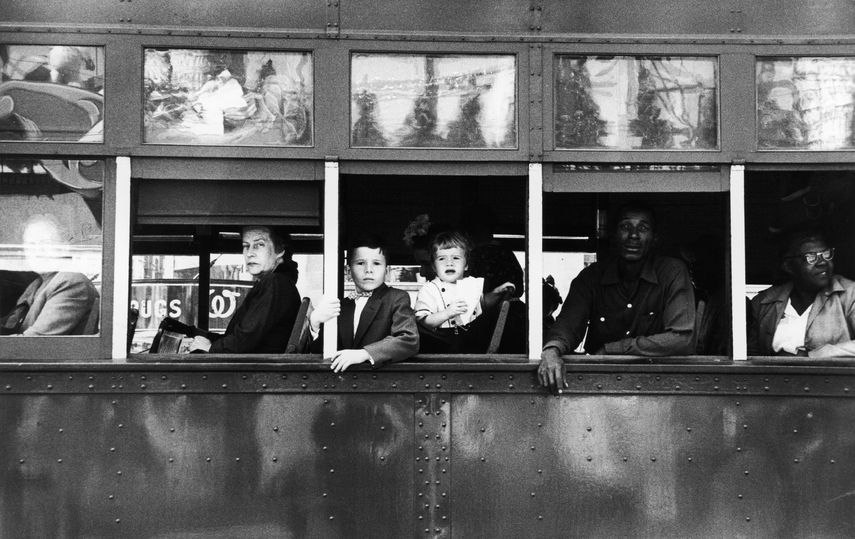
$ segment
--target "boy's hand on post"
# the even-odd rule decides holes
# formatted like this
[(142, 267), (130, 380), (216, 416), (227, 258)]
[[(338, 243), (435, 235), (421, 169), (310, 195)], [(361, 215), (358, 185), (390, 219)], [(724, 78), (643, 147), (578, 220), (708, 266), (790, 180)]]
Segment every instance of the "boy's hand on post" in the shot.
[(323, 297), (314, 308), (309, 318), (310, 323), (313, 327), (317, 327), (335, 317), (340, 315), (341, 309), (340, 300), (337, 298), (333, 298)]
[(345, 371), (349, 366), (359, 364), (370, 360), (370, 356), (365, 349), (349, 349), (345, 350), (340, 350), (335, 353), (332, 359), (331, 369), (336, 373)]

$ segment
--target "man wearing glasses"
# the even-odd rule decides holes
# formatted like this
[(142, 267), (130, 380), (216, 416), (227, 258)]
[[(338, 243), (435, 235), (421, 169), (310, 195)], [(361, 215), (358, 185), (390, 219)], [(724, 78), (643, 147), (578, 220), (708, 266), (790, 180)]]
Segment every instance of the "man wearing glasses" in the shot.
[(789, 276), (789, 282), (766, 289), (752, 299), (748, 336), (748, 355), (770, 355), (822, 357), (855, 356), (855, 282), (834, 274), (834, 249), (829, 247), (823, 234), (816, 229), (802, 228), (787, 234), (781, 268)]
[(685, 264), (677, 259), (654, 254), (656, 218), (652, 209), (638, 200), (622, 205), (618, 211), (611, 242), (616, 252), (614, 257), (588, 266), (573, 280), (562, 310), (547, 335), (538, 372), (540, 384), (559, 394), (566, 386), (563, 355), (571, 354), (583, 342), (586, 353), (598, 355), (662, 356), (692, 354), (694, 349), (695, 304), (691, 279)]

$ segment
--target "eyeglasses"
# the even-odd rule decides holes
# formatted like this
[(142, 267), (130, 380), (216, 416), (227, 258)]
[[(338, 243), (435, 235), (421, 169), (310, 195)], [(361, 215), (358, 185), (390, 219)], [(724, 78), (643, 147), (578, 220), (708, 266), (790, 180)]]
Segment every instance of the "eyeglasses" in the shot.
[(809, 252), (797, 255), (790, 256), (786, 258), (802, 258), (807, 264), (812, 265), (818, 262), (820, 258), (826, 261), (829, 261), (833, 259), (835, 250), (834, 248), (829, 248), (823, 251), (815, 252)]

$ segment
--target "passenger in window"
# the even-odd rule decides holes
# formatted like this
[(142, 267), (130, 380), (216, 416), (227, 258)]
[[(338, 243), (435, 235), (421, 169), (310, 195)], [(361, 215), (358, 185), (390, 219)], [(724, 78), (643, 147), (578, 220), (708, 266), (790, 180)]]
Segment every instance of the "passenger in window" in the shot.
[(617, 250), (616, 257), (586, 266), (572, 282), (561, 312), (547, 335), (538, 374), (541, 384), (557, 392), (566, 386), (562, 356), (573, 352), (584, 340), (585, 351), (590, 354), (657, 356), (692, 354), (694, 350), (695, 305), (692, 283), (685, 264), (677, 259), (654, 254), (656, 218), (653, 209), (640, 202), (629, 202), (619, 209), (611, 240)]
[(385, 285), (387, 265), (385, 244), (380, 238), (370, 235), (361, 235), (347, 250), (348, 267), (356, 290), (343, 300), (323, 298), (309, 316), (310, 330), (314, 340), (313, 349), (318, 352), (322, 350), (321, 326), (332, 318), (338, 317), (338, 349), (333, 356), (331, 368), (334, 372), (342, 372), (351, 366), (367, 362), (374, 366), (389, 362), (401, 361), (419, 352), (419, 336), (408, 293)]
[(431, 241), (430, 250), (433, 271), (437, 276), (420, 289), (415, 304), (415, 314), (420, 326), (426, 330), (423, 334), (422, 352), (456, 353), (461, 352), (486, 352), (488, 327), (480, 317), (485, 312), (491, 312), (504, 295), (511, 295), (516, 287), (510, 282), (503, 283), (484, 294), (484, 278), (467, 276), (470, 243), (467, 237), (457, 230), (437, 234)]
[(24, 225), (23, 240), (25, 260), (38, 274), (20, 295), (11, 311), (0, 318), (0, 334), (9, 335), (40, 336), (97, 334), (100, 304), (98, 291), (87, 276), (79, 272), (67, 271), (67, 257), (63, 255), (63, 247), (68, 247), (69, 241), (59, 220), (53, 214), (37, 214), (30, 217)]
[(487, 293), (506, 283), (511, 283), (514, 287), (510, 297), (522, 297), (524, 290), (524, 272), (513, 251), (494, 237), (495, 229), (495, 216), (490, 206), (479, 204), (470, 207), (465, 211), (461, 219), (461, 227), (472, 241), (472, 246), (468, 260), (469, 266), (469, 275), (484, 278), (484, 292)]
[(275, 354), (284, 353), (300, 306), (300, 295), (296, 287), (298, 274), (297, 265), (293, 260), (287, 233), (270, 226), (247, 226), (242, 229), (243, 254), (247, 269), (256, 281), (235, 313), (222, 336), (211, 335), (211, 339), (204, 336), (195, 336), (190, 347), (190, 352), (233, 353), (264, 353)]
[(806, 226), (787, 233), (784, 245), (781, 268), (789, 276), (789, 282), (766, 289), (752, 299), (748, 336), (748, 354), (755, 355), (808, 356), (818, 358), (841, 356), (855, 357), (855, 282), (834, 273), (834, 248), (830, 247), (821, 231)]

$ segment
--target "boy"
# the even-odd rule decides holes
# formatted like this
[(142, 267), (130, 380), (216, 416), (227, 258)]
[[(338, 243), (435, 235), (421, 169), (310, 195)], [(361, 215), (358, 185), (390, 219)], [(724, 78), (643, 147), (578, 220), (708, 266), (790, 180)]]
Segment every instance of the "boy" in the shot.
[(415, 355), (419, 349), (419, 336), (409, 296), (406, 292), (385, 286), (385, 276), (387, 267), (386, 250), (378, 237), (363, 235), (354, 242), (347, 252), (348, 265), (356, 290), (342, 301), (335, 299), (324, 299), (315, 308), (309, 318), (311, 334), (315, 340), (313, 349), (317, 350), (323, 341), (319, 337), (321, 324), (340, 315), (338, 326), (338, 351), (333, 355), (331, 368), (335, 372), (342, 372), (352, 365), (368, 362), (375, 366), (387, 362), (399, 361)]

